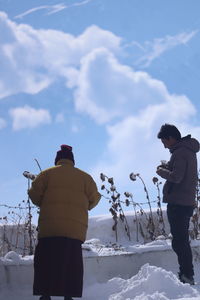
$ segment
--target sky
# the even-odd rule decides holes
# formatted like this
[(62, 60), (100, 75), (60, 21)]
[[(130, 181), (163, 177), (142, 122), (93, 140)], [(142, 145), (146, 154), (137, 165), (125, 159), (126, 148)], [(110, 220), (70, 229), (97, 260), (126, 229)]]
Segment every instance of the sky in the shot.
[[(130, 190), (137, 201), (145, 201), (141, 184), (130, 182), (129, 177), (130, 172), (140, 173), (155, 198), (151, 180), (155, 173), (156, 167), (162, 159), (169, 159), (169, 153), (156, 137), (162, 123), (171, 123), (179, 128), (183, 136), (189, 134), (200, 140), (199, 102), (200, 58), (200, 2), (196, 0), (170, 0), (166, 1), (154, 0), (70, 0), (61, 2), (56, 0), (42, 1), (34, 0), (24, 1), (0, 0), (0, 137), (1, 141), (0, 154), (0, 188), (1, 192), (0, 204), (14, 205), (27, 197), (27, 180), (21, 174), (26, 170), (38, 175), (39, 169), (35, 160), (39, 160), (42, 170), (54, 165), (54, 158), (61, 144), (72, 145), (77, 167), (91, 174), (100, 189), (101, 183), (99, 176), (101, 172), (115, 179), (116, 185), (120, 191)], [(108, 212), (109, 205), (103, 197), (100, 203), (90, 214), (103, 214)]]

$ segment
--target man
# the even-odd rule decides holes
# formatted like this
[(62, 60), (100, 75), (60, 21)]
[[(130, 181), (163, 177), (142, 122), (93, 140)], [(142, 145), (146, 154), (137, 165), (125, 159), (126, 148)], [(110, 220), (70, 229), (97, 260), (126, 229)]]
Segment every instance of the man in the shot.
[(189, 224), (195, 205), (195, 199), (198, 175), (197, 164), (197, 157), (196, 155), (199, 150), (199, 142), (195, 139), (188, 135), (182, 138), (180, 132), (174, 125), (163, 124), (157, 136), (162, 142), (165, 148), (169, 148), (171, 155), (170, 161), (166, 164), (158, 166), (157, 170), (157, 174), (166, 180), (163, 189), (163, 202), (167, 203), (167, 214), (172, 236), (172, 247), (176, 254), (177, 254), (179, 266), (179, 280), (184, 283), (194, 284), (194, 273), (192, 259), (192, 253), (189, 241)]
[(95, 207), (98, 203), (101, 197), (98, 191), (95, 183), (91, 176), (79, 169), (74, 167), (74, 158), (71, 146), (62, 145), (61, 150), (57, 152), (55, 160), (55, 166), (41, 172), (32, 183), (32, 187), (29, 191), (29, 195), (33, 203), (40, 208), (38, 227), (38, 243), (36, 247), (34, 259), (34, 278), (33, 295), (41, 295), (40, 300), (50, 300), (52, 296), (64, 296), (64, 300), (73, 300), (72, 297), (81, 297), (83, 285), (83, 265), (81, 244), (85, 241), (88, 223), (88, 211)]

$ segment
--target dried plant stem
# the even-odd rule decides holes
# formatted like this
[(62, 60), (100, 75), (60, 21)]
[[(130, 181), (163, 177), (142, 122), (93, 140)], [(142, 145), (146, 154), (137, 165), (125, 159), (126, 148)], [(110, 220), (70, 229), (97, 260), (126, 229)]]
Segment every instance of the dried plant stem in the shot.
[(162, 230), (161, 231), (162, 235), (166, 236), (165, 225), (164, 219), (163, 216), (162, 208), (161, 204), (161, 200), (160, 185), (161, 183), (157, 181), (156, 184), (156, 186), (158, 194), (157, 198), (158, 200), (157, 204), (158, 208), (159, 221), (159, 225), (161, 222), (162, 226)]
[(137, 175), (138, 177), (141, 181), (144, 187), (144, 189), (146, 196), (149, 207), (150, 215), (149, 222), (151, 238), (154, 239), (155, 237), (155, 225), (154, 223), (152, 209), (150, 199), (148, 191), (146, 187), (146, 185), (144, 181), (140, 175), (138, 173)]
[(37, 164), (40, 171), (41, 173), (42, 170), (40, 165), (37, 159), (35, 157), (34, 161), (35, 160)]

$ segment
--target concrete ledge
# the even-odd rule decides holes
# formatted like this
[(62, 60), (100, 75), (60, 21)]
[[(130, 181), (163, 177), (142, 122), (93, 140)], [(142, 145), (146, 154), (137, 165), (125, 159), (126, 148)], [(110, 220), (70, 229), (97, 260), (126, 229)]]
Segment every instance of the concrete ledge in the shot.
[[(114, 277), (120, 277), (125, 279), (129, 278), (138, 273), (138, 272), (143, 265), (147, 263), (157, 266), (176, 273), (178, 268), (176, 255), (174, 253), (170, 248), (166, 250), (159, 250), (140, 253), (132, 253), (118, 254), (114, 256), (96, 256), (84, 257), (84, 282), (88, 284), (92, 284), (94, 282), (105, 282), (110, 279)], [(2, 263), (0, 265), (0, 290), (3, 289), (15, 290), (16, 285), (21, 286), (26, 286), (32, 289), (33, 277), (33, 262), (28, 264), (21, 264), (15, 265), (9, 264), (9, 265)], [(199, 247), (193, 247), (193, 251), (194, 259), (200, 261), (200, 251)]]

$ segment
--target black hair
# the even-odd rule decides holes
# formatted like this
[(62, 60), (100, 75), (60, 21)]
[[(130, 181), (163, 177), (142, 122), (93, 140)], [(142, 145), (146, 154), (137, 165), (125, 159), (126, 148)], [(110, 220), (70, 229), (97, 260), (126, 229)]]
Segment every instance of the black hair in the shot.
[(178, 130), (176, 126), (169, 124), (165, 123), (167, 124), (162, 125), (159, 132), (157, 136), (160, 139), (169, 139), (169, 137), (171, 137), (177, 140), (180, 140), (181, 138), (181, 134), (179, 130)]

